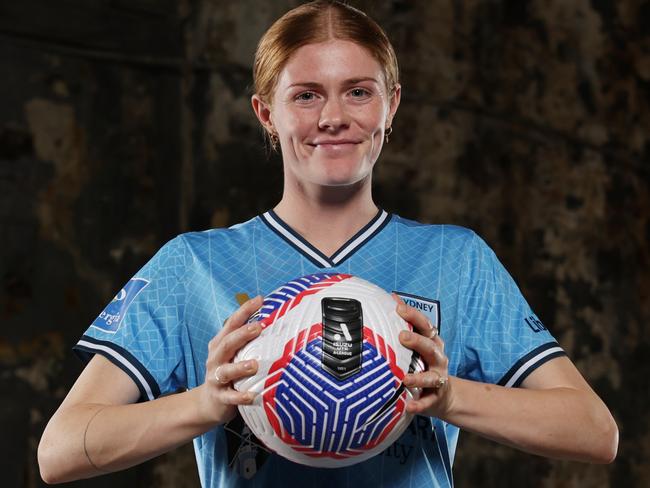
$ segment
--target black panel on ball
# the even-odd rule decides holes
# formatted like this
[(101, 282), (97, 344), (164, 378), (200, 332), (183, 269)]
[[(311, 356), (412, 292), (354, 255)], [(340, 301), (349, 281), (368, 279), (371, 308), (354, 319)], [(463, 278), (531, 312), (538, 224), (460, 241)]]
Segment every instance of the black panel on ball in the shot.
[(363, 335), (363, 316), (361, 304), (358, 300), (346, 298), (337, 298), (330, 297), (322, 299), (322, 333), (323, 343), (322, 368), (340, 380), (346, 379), (361, 370)]

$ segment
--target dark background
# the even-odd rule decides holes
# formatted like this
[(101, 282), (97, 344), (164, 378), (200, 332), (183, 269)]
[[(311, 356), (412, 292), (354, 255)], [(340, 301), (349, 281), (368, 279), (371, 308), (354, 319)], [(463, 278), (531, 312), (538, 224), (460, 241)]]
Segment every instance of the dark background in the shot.
[[(376, 166), (375, 193), (380, 206), (417, 220), (470, 226), (487, 240), (516, 279), (530, 303), (614, 413), (622, 434), (618, 457), (613, 465), (599, 466), (544, 460), (466, 434), (462, 435), (455, 465), (457, 486), (602, 487), (650, 486), (650, 405), (649, 274), (650, 210), (650, 1), (546, 0), (381, 1), (361, 0), (350, 2), (367, 11), (386, 28), (400, 58), (403, 99), (390, 141)], [(277, 157), (267, 158), (260, 129), (249, 106), (251, 61), (258, 38), (273, 20), (299, 1), (121, 0), (0, 0), (0, 458), (3, 487), (41, 486), (35, 455), (42, 429), (82, 368), (69, 348), (118, 289), (165, 241), (180, 232), (233, 224), (271, 207), (280, 197), (281, 166)], [(138, 486), (189, 487), (199, 485), (190, 446), (128, 471), (71, 486)]]

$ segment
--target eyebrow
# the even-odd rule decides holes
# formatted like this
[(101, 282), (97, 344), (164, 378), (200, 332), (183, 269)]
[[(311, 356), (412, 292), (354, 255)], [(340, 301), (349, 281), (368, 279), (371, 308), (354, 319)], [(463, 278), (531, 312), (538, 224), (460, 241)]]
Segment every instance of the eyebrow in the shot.
[[(372, 77), (360, 77), (358, 78), (352, 78), (344, 80), (343, 84), (347, 85), (351, 85), (367, 81), (373, 82), (379, 84), (378, 80)], [(319, 83), (313, 82), (297, 82), (297, 83), (290, 84), (288, 88), (298, 87), (317, 88), (323, 86)]]

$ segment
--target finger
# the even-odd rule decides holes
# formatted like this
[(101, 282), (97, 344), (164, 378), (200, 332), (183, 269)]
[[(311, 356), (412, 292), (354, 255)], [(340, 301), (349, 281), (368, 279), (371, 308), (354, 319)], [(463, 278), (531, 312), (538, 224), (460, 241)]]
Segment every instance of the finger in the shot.
[(220, 343), (222, 337), (242, 326), (254, 312), (262, 306), (263, 298), (259, 295), (244, 302), (231, 316), (227, 318), (219, 332), (208, 342), (208, 350), (211, 351)]
[[(394, 292), (392, 292), (391, 295), (396, 304), (397, 309), (399, 315), (399, 310), (403, 310), (399, 307), (406, 306), (405, 302), (403, 301), (401, 297)], [(409, 330), (413, 330), (413, 325), (407, 320), (406, 320)]]
[(441, 348), (438, 341), (427, 338), (417, 333), (408, 331), (401, 331), (399, 335), (399, 341), (405, 346), (419, 353), (421, 357), (428, 366), (440, 366), (446, 369), (448, 365), (448, 359)]
[(253, 322), (243, 327), (241, 327), (221, 337), (219, 341), (215, 343), (215, 346), (208, 361), (208, 367), (213, 364), (220, 364), (230, 362), (237, 352), (246, 344), (260, 335), (262, 328), (260, 322)]
[(445, 349), (445, 344), (443, 339), (439, 336), (441, 335), (435, 335), (432, 339), (434, 342), (438, 347), (443, 354)]
[(214, 373), (210, 379), (210, 381), (219, 385), (225, 385), (242, 378), (250, 376), (256, 373), (258, 368), (257, 361), (253, 360), (247, 360), (234, 363), (227, 363), (219, 365), (214, 371)]
[(423, 313), (416, 309), (407, 305), (400, 300), (400, 302), (397, 307), (397, 312), (403, 319), (412, 324), (417, 331), (424, 336), (431, 338), (438, 334), (438, 330), (433, 325), (432, 323)]
[(448, 377), (446, 376), (446, 372), (442, 372), (434, 369), (426, 372), (404, 375), (403, 382), (406, 387), (413, 388), (431, 389), (437, 391), (442, 389), (448, 384)]
[(263, 298), (259, 295), (243, 303), (225, 322), (222, 329), (223, 334), (227, 334), (242, 326), (255, 311), (260, 308), (263, 302)]
[(429, 396), (424, 396), (417, 400), (412, 400), (407, 403), (406, 408), (407, 412), (412, 414), (416, 414), (424, 412), (431, 408), (433, 405), (436, 397), (432, 395), (427, 395)]
[(240, 392), (230, 388), (223, 390), (220, 396), (220, 400), (222, 404), (229, 405), (246, 405), (250, 404), (254, 401), (255, 397), (255, 393), (251, 392)]

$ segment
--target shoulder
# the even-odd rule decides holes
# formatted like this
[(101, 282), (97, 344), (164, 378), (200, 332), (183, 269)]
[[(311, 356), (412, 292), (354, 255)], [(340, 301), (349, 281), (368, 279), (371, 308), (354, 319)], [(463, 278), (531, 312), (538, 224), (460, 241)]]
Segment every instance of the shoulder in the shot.
[(183, 243), (183, 245), (192, 248), (206, 246), (211, 242), (217, 241), (222, 242), (236, 240), (248, 239), (252, 236), (259, 224), (259, 217), (255, 217), (244, 222), (227, 227), (221, 227), (199, 231), (187, 232), (179, 235), (170, 242), (177, 240)]
[(456, 247), (465, 247), (474, 243), (481, 238), (471, 229), (462, 226), (450, 224), (433, 224), (423, 223), (413, 220), (407, 219), (393, 213), (392, 218), (394, 224), (397, 228), (400, 235), (411, 236), (421, 239), (441, 241), (446, 245), (454, 243)]
[(168, 244), (184, 248), (184, 252), (195, 258), (209, 252), (221, 252), (234, 250), (238, 249), (242, 250), (246, 248), (246, 244), (252, 240), (259, 225), (259, 218), (255, 217), (247, 221), (225, 228), (215, 228), (202, 231), (196, 231), (184, 233), (179, 235)]

